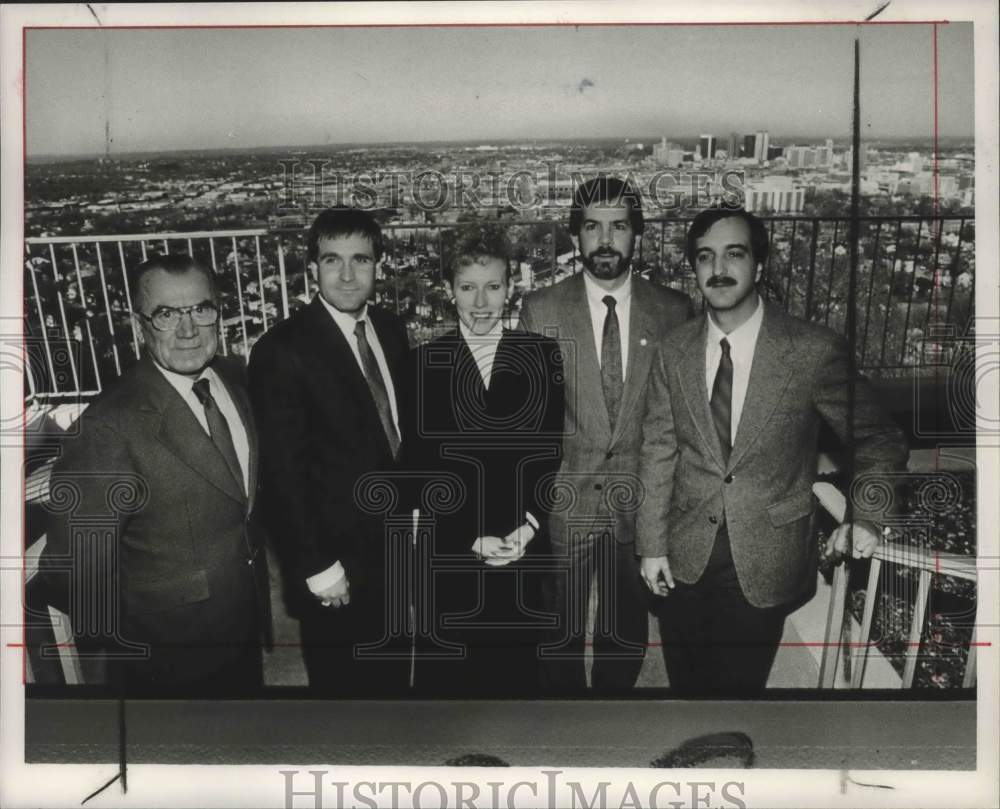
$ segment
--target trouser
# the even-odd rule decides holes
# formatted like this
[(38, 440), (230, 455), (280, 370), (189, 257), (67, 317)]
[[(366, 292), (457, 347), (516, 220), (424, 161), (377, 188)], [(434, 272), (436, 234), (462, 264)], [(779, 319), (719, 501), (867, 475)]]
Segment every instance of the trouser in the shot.
[(785, 607), (757, 608), (747, 601), (739, 584), (733, 562), (727, 526), (724, 521), (717, 533), (708, 565), (698, 582), (689, 585), (679, 582), (659, 606), (657, 613), (662, 643), (662, 650), (671, 690), (684, 695), (706, 693), (738, 696), (764, 690), (782, 635), (786, 611)]
[[(112, 661), (111, 669), (114, 688), (131, 697), (188, 696), (194, 698), (243, 697), (259, 696), (263, 685), (263, 664), (261, 644), (255, 635), (245, 639), (237, 639), (199, 644), (160, 644), (150, 647), (150, 658), (156, 665), (149, 665), (144, 661)], [(209, 660), (219, 660), (209, 668), (205, 663)]]
[(322, 607), (317, 600), (300, 618), (302, 654), (311, 689), (326, 696), (364, 697), (369, 696), (395, 696), (407, 693), (409, 686), (410, 654), (410, 638), (404, 633), (391, 633), (383, 587), (378, 586), (351, 588), (351, 600), (348, 605), (339, 607)]
[(611, 531), (589, 534), (567, 547), (556, 545), (554, 574), (549, 581), (548, 609), (557, 616), (557, 625), (549, 634), (550, 642), (542, 651), (543, 686), (553, 695), (586, 689), (584, 654), (591, 583), (596, 573), (597, 599), (593, 644), (592, 689), (611, 693), (634, 687), (642, 665), (648, 640), (648, 600), (640, 579), (633, 543), (618, 543)]

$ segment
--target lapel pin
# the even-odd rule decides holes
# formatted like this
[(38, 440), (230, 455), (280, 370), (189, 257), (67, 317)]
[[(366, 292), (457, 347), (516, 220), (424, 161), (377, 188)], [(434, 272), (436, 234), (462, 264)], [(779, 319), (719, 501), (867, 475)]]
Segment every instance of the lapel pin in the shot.
[(647, 344), (647, 339), (645, 338), (641, 338), (639, 342), (640, 346), (646, 346)]

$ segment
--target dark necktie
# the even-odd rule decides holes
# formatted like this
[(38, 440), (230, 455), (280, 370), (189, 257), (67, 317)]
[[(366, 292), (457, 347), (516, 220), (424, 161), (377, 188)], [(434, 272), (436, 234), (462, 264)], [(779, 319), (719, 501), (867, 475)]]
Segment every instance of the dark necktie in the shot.
[(389, 444), (393, 457), (397, 457), (400, 443), (399, 435), (393, 421), (391, 408), (386, 386), (374, 354), (367, 340), (365, 321), (360, 319), (355, 325), (355, 333), (362, 365), (368, 386), (376, 405), (377, 411)]
[(225, 418), (220, 411), (214, 398), (211, 393), (209, 380), (203, 377), (195, 382), (193, 386), (193, 391), (204, 408), (210, 435), (213, 442), (225, 461), (240, 491), (246, 493), (242, 472), (229, 426)]
[(604, 296), (603, 301), (608, 310), (603, 327), (601, 353), (601, 375), (603, 392), (612, 432), (614, 431), (619, 413), (623, 391), (623, 380), (620, 327), (615, 307), (616, 301), (614, 296)]
[(713, 385), (710, 402), (711, 412), (722, 450), (724, 463), (728, 464), (731, 448), (732, 393), (733, 381), (733, 367), (729, 341), (725, 338), (721, 338), (720, 345), (722, 352)]

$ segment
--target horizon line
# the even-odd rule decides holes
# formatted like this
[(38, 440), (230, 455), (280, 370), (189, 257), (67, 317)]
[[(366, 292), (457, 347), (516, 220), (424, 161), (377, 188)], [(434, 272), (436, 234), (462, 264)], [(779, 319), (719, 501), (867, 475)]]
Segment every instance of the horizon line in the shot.
[[(659, 143), (664, 136), (612, 136), (597, 136), (507, 137), (489, 138), (406, 140), (388, 141), (345, 141), (321, 144), (272, 144), (237, 146), (208, 146), (149, 148), (107, 153), (103, 152), (24, 153), (24, 161), (40, 160), (138, 157), (145, 155), (208, 152), (243, 152), (272, 150), (292, 150), (309, 151), (364, 147), (451, 145), (478, 143), (482, 145), (550, 142), (555, 141), (585, 142), (608, 141)], [(761, 131), (768, 132), (770, 138), (793, 139), (850, 139), (849, 132), (842, 135), (794, 134), (777, 135), (766, 129), (759, 129), (752, 132), (734, 131), (742, 137)], [(865, 138), (863, 142), (872, 143), (880, 140), (915, 141), (925, 140), (932, 144), (935, 140), (935, 135), (914, 136), (903, 134), (884, 134)], [(698, 140), (702, 134), (713, 134), (719, 142), (729, 137), (728, 133), (720, 136), (716, 133), (701, 133), (696, 135), (666, 137), (667, 141)], [(945, 140), (975, 140), (975, 133), (959, 135), (941, 135), (936, 138), (938, 142)]]

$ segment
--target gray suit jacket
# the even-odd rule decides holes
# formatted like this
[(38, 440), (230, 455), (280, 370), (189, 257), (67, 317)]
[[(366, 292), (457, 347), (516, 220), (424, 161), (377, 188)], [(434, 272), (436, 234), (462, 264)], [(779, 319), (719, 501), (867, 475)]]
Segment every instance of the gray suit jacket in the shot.
[(557, 338), (562, 348), (566, 398), (563, 458), (554, 489), (554, 501), (549, 520), (550, 537), (557, 551), (562, 544), (613, 524), (617, 541), (624, 543), (635, 541), (635, 511), (644, 493), (636, 475), (640, 437), (640, 415), (643, 409), (648, 377), (655, 350), (668, 330), (688, 320), (694, 312), (689, 296), (633, 276), (627, 369), (620, 412), (613, 434), (604, 401), (599, 364), (582, 273), (554, 285), (528, 294), (523, 302), (519, 322), (522, 329)]
[[(218, 358), (212, 363), (242, 417), (249, 444), (249, 486), (246, 494), (234, 479), (219, 452), (186, 403), (146, 355), (88, 407), (80, 419), (78, 435), (67, 442), (52, 474), (50, 509), (53, 514), (41, 566), (50, 582), (51, 602), (72, 616), (75, 630), (87, 625), (78, 642), (112, 646), (120, 640), (151, 645), (150, 658), (141, 664), (150, 676), (165, 685), (209, 676), (241, 653), (241, 645), (270, 630), (270, 601), (263, 531), (252, 516), (257, 486), (257, 434), (239, 369)], [(96, 633), (91, 623), (103, 599), (120, 607), (118, 626), (101, 625)]]
[[(650, 493), (639, 509), (637, 551), (644, 556), (667, 556), (675, 579), (689, 584), (697, 581), (705, 571), (722, 514), (727, 520), (734, 564), (744, 594), (753, 606), (767, 607), (790, 603), (808, 595), (815, 584), (817, 548), (813, 530), (814, 498), (811, 489), (817, 472), (817, 442), (821, 421), (827, 422), (842, 441), (847, 433), (848, 348), (845, 341), (831, 330), (790, 316), (767, 303), (753, 360), (746, 398), (728, 464), (724, 465), (710, 410), (705, 374), (707, 324), (704, 316), (681, 327), (662, 343), (652, 372), (642, 430), (640, 475)], [(907, 439), (876, 400), (866, 380), (857, 379), (854, 413), (856, 475), (901, 469), (907, 461)], [(855, 518), (879, 522), (885, 514), (855, 506)]]

